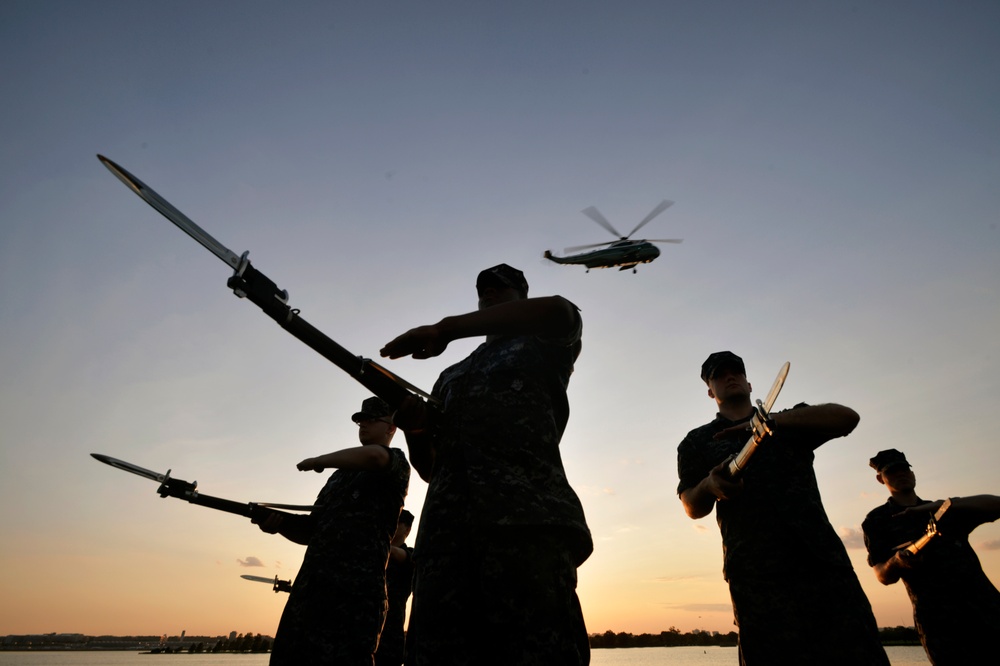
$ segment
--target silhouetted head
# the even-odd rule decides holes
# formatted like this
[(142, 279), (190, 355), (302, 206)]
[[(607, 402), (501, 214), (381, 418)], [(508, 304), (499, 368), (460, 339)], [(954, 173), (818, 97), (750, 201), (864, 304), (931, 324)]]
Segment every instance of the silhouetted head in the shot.
[(476, 286), (479, 299), (479, 310), (509, 301), (527, 298), (528, 284), (522, 272), (506, 264), (498, 265), (481, 271), (477, 278)]
[(741, 358), (730, 351), (719, 351), (711, 354), (702, 365), (701, 372), (701, 379), (707, 383), (725, 369), (731, 369), (744, 376), (746, 375), (745, 365)]

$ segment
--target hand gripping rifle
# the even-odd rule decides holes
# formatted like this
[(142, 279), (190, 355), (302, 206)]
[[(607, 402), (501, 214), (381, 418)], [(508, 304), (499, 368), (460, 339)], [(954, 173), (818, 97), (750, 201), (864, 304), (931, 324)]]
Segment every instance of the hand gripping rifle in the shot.
[(220, 243), (191, 220), (132, 174), (102, 155), (97, 158), (120, 180), (147, 203), (231, 267), (235, 271), (226, 284), (239, 298), (246, 298), (258, 306), (284, 329), (350, 375), (375, 395), (386, 401), (393, 410), (397, 409), (402, 401), (413, 392), (434, 403), (439, 402), (375, 362), (352, 354), (300, 317), (299, 311), (288, 306), (288, 292), (278, 288), (275, 283), (251, 265), (246, 252), (239, 256)]
[(781, 368), (776, 379), (764, 401), (757, 400), (754, 414), (748, 428), (753, 433), (740, 452), (730, 457), (727, 469), (730, 478), (735, 479), (743, 471), (752, 455), (756, 452), (762, 440), (774, 432), (769, 424), (770, 418), (770, 412), (782, 388), (790, 368), (790, 362), (786, 362)]
[(906, 543), (896, 547), (896, 551), (904, 550), (911, 555), (915, 555), (930, 543), (933, 539), (942, 533), (938, 530), (937, 524), (946, 512), (951, 506), (951, 498), (945, 500), (935, 513), (929, 519), (925, 534), (915, 541)]
[(197, 491), (197, 481), (189, 482), (170, 477), (170, 469), (164, 475), (106, 455), (93, 453), (92, 457), (111, 466), (158, 482), (160, 485), (157, 491), (161, 497), (172, 497), (184, 500), (190, 503), (254, 519), (272, 512), (276, 509), (283, 509), (291, 511), (311, 511), (314, 507), (308, 506), (252, 502), (245, 503), (202, 494)]

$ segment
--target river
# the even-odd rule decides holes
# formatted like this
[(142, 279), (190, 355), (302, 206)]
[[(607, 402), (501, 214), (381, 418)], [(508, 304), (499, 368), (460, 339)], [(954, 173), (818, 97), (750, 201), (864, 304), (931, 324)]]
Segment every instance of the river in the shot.
[[(193, 654), (153, 655), (122, 651), (0, 652), (0, 666), (126, 666), (132, 664), (147, 666), (267, 666), (268, 654)], [(591, 662), (592, 666), (735, 666), (738, 662), (736, 648), (706, 647), (593, 649)], [(921, 646), (891, 646), (886, 648), (892, 666), (925, 666), (929, 663)]]

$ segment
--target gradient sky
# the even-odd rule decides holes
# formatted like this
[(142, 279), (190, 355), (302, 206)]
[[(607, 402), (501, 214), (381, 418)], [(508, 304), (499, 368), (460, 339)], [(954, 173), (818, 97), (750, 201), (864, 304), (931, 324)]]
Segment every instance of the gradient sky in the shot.
[[(154, 483), (102, 466), (88, 456), (97, 451), (192, 481), (205, 493), (240, 500), (311, 504), (325, 477), (294, 470), (303, 458), (357, 443), (350, 417), (367, 393), (224, 286), (230, 270), (127, 190), (94, 157), (99, 152), (120, 163), (285, 289), (304, 318), (355, 353), (375, 357), (380, 346), (408, 328), (474, 309), (476, 272), (503, 261), (525, 270), (533, 295), (562, 294), (583, 308), (585, 346), (569, 389), (573, 414), (561, 447), (567, 472), (585, 507), (597, 549), (578, 572), (589, 631), (731, 630), (732, 619), (714, 516), (691, 522), (676, 497), (676, 447), (687, 431), (712, 419), (716, 409), (698, 375), (707, 354), (728, 348), (743, 356), (759, 398), (787, 359), (792, 371), (776, 407), (832, 401), (852, 406), (863, 416), (856, 432), (817, 451), (816, 469), (830, 521), (840, 530), (882, 627), (913, 623), (904, 588), (879, 586), (867, 565), (858, 530), (866, 513), (886, 499), (866, 461), (881, 448), (902, 448), (915, 466), (920, 494), (928, 498), (1000, 492), (994, 410), (1000, 401), (1000, 7), (994, 2), (362, 2), (6, 1), (0, 4), (0, 277), (0, 599), (0, 633), (220, 634), (231, 631), (273, 633), (285, 598), (239, 575), (294, 577), (304, 549), (229, 515), (157, 497)], [(685, 239), (636, 273), (557, 266), (541, 259), (543, 250), (613, 239), (579, 211), (594, 204), (625, 233), (665, 197), (677, 202), (641, 234)], [(386, 363), (405, 378), (429, 390), (438, 372), (478, 344), (455, 342), (439, 359)], [(1000, 582), (1000, 525), (986, 525), (971, 536), (989, 576)], [(426, 486), (414, 475), (407, 506), (418, 514)]]

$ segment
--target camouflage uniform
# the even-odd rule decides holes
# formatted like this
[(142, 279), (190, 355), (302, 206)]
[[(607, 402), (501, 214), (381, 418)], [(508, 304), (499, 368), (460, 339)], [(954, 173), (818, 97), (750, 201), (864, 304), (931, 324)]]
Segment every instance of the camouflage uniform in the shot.
[[(901, 571), (901, 577), (914, 609), (914, 620), (931, 663), (940, 666), (973, 664), (982, 662), (983, 645), (969, 637), (990, 636), (1000, 625), (1000, 593), (984, 573), (978, 558), (968, 541), (968, 535), (979, 524), (963, 520), (961, 513), (950, 515), (946, 512), (938, 524), (939, 534), (917, 556), (920, 561), (916, 568)], [(871, 566), (887, 561), (893, 556), (896, 546), (919, 539), (925, 532), (930, 514), (920, 513), (895, 516), (905, 508), (891, 499), (869, 513), (862, 525)]]
[(319, 494), (311, 515), (287, 517), (296, 521), (282, 532), (298, 541), (308, 540), (308, 546), (277, 629), (270, 663), (294, 666), (313, 664), (362, 665), (371, 666), (386, 612), (385, 571), (390, 542), (407, 491), (410, 469), (402, 450), (390, 447), (391, 463), (386, 470), (368, 471), (341, 469), (334, 472)]
[(579, 347), (582, 324), (577, 314), (577, 329), (566, 339), (552, 342), (531, 336), (504, 337), (483, 343), (466, 359), (444, 371), (432, 391), (445, 405), (434, 430), (435, 462), (420, 521), (415, 550), (414, 594), (407, 640), (407, 665), (496, 664), (526, 666), (589, 663), (588, 638), (576, 594), (576, 569), (593, 551), (581, 504), (568, 483), (558, 448), (569, 414), (566, 389)]
[(388, 610), (375, 658), (375, 666), (399, 666), (403, 663), (404, 651), (404, 633), (406, 604), (411, 594), (413, 571), (413, 549), (405, 544), (398, 546), (407, 552), (406, 560), (398, 562), (390, 558), (385, 573), (388, 604)]
[[(814, 450), (827, 440), (819, 433), (776, 431), (763, 442), (743, 474), (745, 489), (736, 499), (717, 502), (715, 508), (724, 548), (723, 574), (729, 584), (740, 641), (740, 663), (769, 665), (785, 663), (854, 665), (889, 664), (879, 640), (875, 619), (840, 538), (831, 525), (823, 508), (813, 466)], [(714, 441), (713, 434), (744, 421), (731, 421), (719, 415), (714, 421), (690, 432), (678, 447), (678, 494), (699, 484), (716, 465), (743, 448), (747, 438)]]

